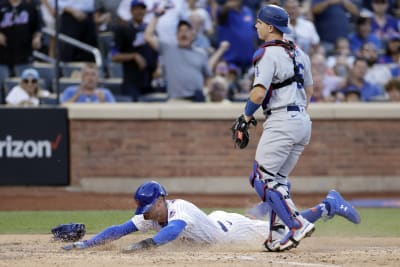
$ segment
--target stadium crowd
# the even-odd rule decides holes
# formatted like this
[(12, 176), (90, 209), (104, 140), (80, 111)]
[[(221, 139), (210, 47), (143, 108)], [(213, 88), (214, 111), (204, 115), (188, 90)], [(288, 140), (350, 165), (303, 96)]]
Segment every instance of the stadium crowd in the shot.
[[(314, 82), (313, 102), (343, 102), (400, 101), (400, 0), (170, 0), (58, 0), (58, 12), (56, 21), (55, 0), (0, 0), (0, 103), (16, 106), (46, 104), (49, 98), (57, 96), (55, 81), (57, 70), (60, 77), (60, 101), (92, 102), (149, 101), (230, 102), (245, 101), (251, 86), (253, 73), (252, 62), (253, 54), (260, 44), (254, 27), (258, 10), (262, 4), (276, 4), (285, 8), (289, 12), (291, 33), (284, 35), (286, 39), (292, 40), (310, 55)], [(90, 53), (68, 43), (60, 41), (58, 50), (54, 39), (45, 29), (55, 30), (57, 24), (61, 33), (100, 50), (103, 64), (93, 71), (95, 57)], [(54, 58), (58, 53), (60, 61), (60, 70), (54, 69)], [(20, 101), (16, 100), (17, 91)]]

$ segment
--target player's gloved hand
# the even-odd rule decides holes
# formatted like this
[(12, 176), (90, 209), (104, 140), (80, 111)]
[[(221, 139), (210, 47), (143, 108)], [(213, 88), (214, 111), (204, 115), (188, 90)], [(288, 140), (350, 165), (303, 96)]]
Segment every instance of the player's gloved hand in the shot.
[(86, 240), (85, 241), (81, 241), (75, 242), (71, 244), (66, 245), (62, 247), (63, 249), (68, 251), (74, 249), (85, 249), (89, 247), (89, 246)]
[(129, 246), (122, 250), (123, 253), (131, 253), (140, 250), (144, 249), (148, 249), (156, 246), (156, 244), (152, 238), (148, 238), (148, 239), (143, 240), (139, 242), (131, 244)]
[(231, 128), (233, 143), (241, 149), (243, 149), (248, 145), (249, 139), (249, 132), (248, 130), (250, 126), (251, 125), (257, 126), (257, 122), (255, 118), (253, 117), (248, 121), (246, 121), (246, 119), (244, 115), (240, 115), (234, 122)]

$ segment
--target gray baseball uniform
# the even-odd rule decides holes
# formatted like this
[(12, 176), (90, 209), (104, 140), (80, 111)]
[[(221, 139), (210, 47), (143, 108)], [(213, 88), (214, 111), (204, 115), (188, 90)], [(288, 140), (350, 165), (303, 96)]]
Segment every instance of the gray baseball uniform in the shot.
[[(307, 97), (304, 87), (309, 86), (313, 84), (309, 57), (301, 50), (297, 48), (295, 54), (295, 59), (300, 73), (304, 80), (304, 86), (297, 83), (293, 82), (288, 85), (278, 89), (272, 89), (271, 84), (281, 83), (294, 75), (293, 62), (286, 51), (282, 46), (267, 46), (262, 56), (257, 62), (255, 66), (255, 76), (254, 85), (261, 85), (266, 88), (269, 87), (264, 105), (266, 117), (267, 118), (263, 125), (264, 130), (259, 142), (256, 153), (256, 159), (257, 163), (274, 176), (266, 174), (268, 179), (274, 179), (279, 183), (286, 185), (288, 176), (296, 164), (300, 155), (303, 150), (305, 145), (309, 143), (311, 132), (311, 121), (305, 108), (307, 104)], [(298, 107), (292, 109), (287, 107)]]

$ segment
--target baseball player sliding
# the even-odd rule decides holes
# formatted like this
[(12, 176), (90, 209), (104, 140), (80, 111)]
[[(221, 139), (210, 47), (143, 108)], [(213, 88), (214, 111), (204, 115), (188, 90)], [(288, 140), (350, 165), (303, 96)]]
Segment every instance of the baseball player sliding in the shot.
[[(297, 211), (296, 207), (290, 196), (288, 177), (295, 166), (305, 146), (309, 143), (311, 134), (311, 122), (307, 109), (313, 90), (313, 84), (310, 61), (308, 56), (292, 42), (283, 39), (283, 33), (291, 33), (288, 25), (289, 17), (287, 12), (282, 8), (275, 5), (265, 5), (259, 11), (255, 27), (259, 38), (265, 42), (255, 53), (253, 58), (254, 68), (254, 79), (253, 88), (250, 92), (243, 114), (235, 122), (232, 127), (233, 139), (241, 149), (245, 148), (248, 142), (248, 126), (256, 123), (253, 115), (261, 106), (266, 117), (263, 127), (263, 132), (258, 144), (250, 182), (263, 202), (267, 203), (271, 209), (270, 218), (270, 230), (274, 229), (275, 225), (283, 223), (290, 229), (284, 237), (277, 239), (270, 235), (264, 244), (266, 249), (270, 251), (283, 251), (296, 247), (303, 238), (311, 235), (315, 229), (312, 219)], [(356, 223), (360, 222), (358, 214), (352, 209), (352, 221)]]
[[(207, 215), (192, 203), (181, 199), (166, 200), (167, 192), (160, 183), (153, 181), (148, 181), (139, 186), (134, 195), (137, 207), (134, 217), (120, 225), (110, 226), (98, 234), (87, 240), (72, 243), (62, 247), (66, 250), (83, 249), (103, 244), (110, 241), (118, 239), (133, 232), (153, 230), (158, 231), (153, 237), (131, 244), (122, 251), (126, 253), (159, 246), (175, 240), (179, 240), (201, 244), (234, 243), (253, 242), (257, 240), (265, 240), (269, 234), (269, 221), (251, 219), (240, 214), (215, 211)], [(336, 213), (352, 221), (350, 213), (340, 213), (340, 206), (344, 206), (349, 210), (356, 213), (346, 201), (335, 191), (331, 191), (324, 201), (304, 214), (311, 222), (325, 216), (332, 218)], [(289, 231), (287, 227), (275, 225), (274, 232), (275, 238), (282, 238)], [(323, 210), (324, 214), (318, 211)]]

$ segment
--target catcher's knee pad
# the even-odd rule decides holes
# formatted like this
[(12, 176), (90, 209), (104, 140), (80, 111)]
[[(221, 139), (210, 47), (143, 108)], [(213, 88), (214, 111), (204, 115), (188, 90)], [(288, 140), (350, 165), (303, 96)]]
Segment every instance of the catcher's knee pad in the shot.
[(266, 200), (269, 204), (272, 209), (279, 217), (284, 223), (286, 225), (291, 229), (296, 229), (301, 227), (301, 223), (295, 218), (298, 214), (294, 205), (293, 201), (292, 201), (284, 188), (280, 190), (277, 188), (267, 188), (265, 191), (266, 196)]

